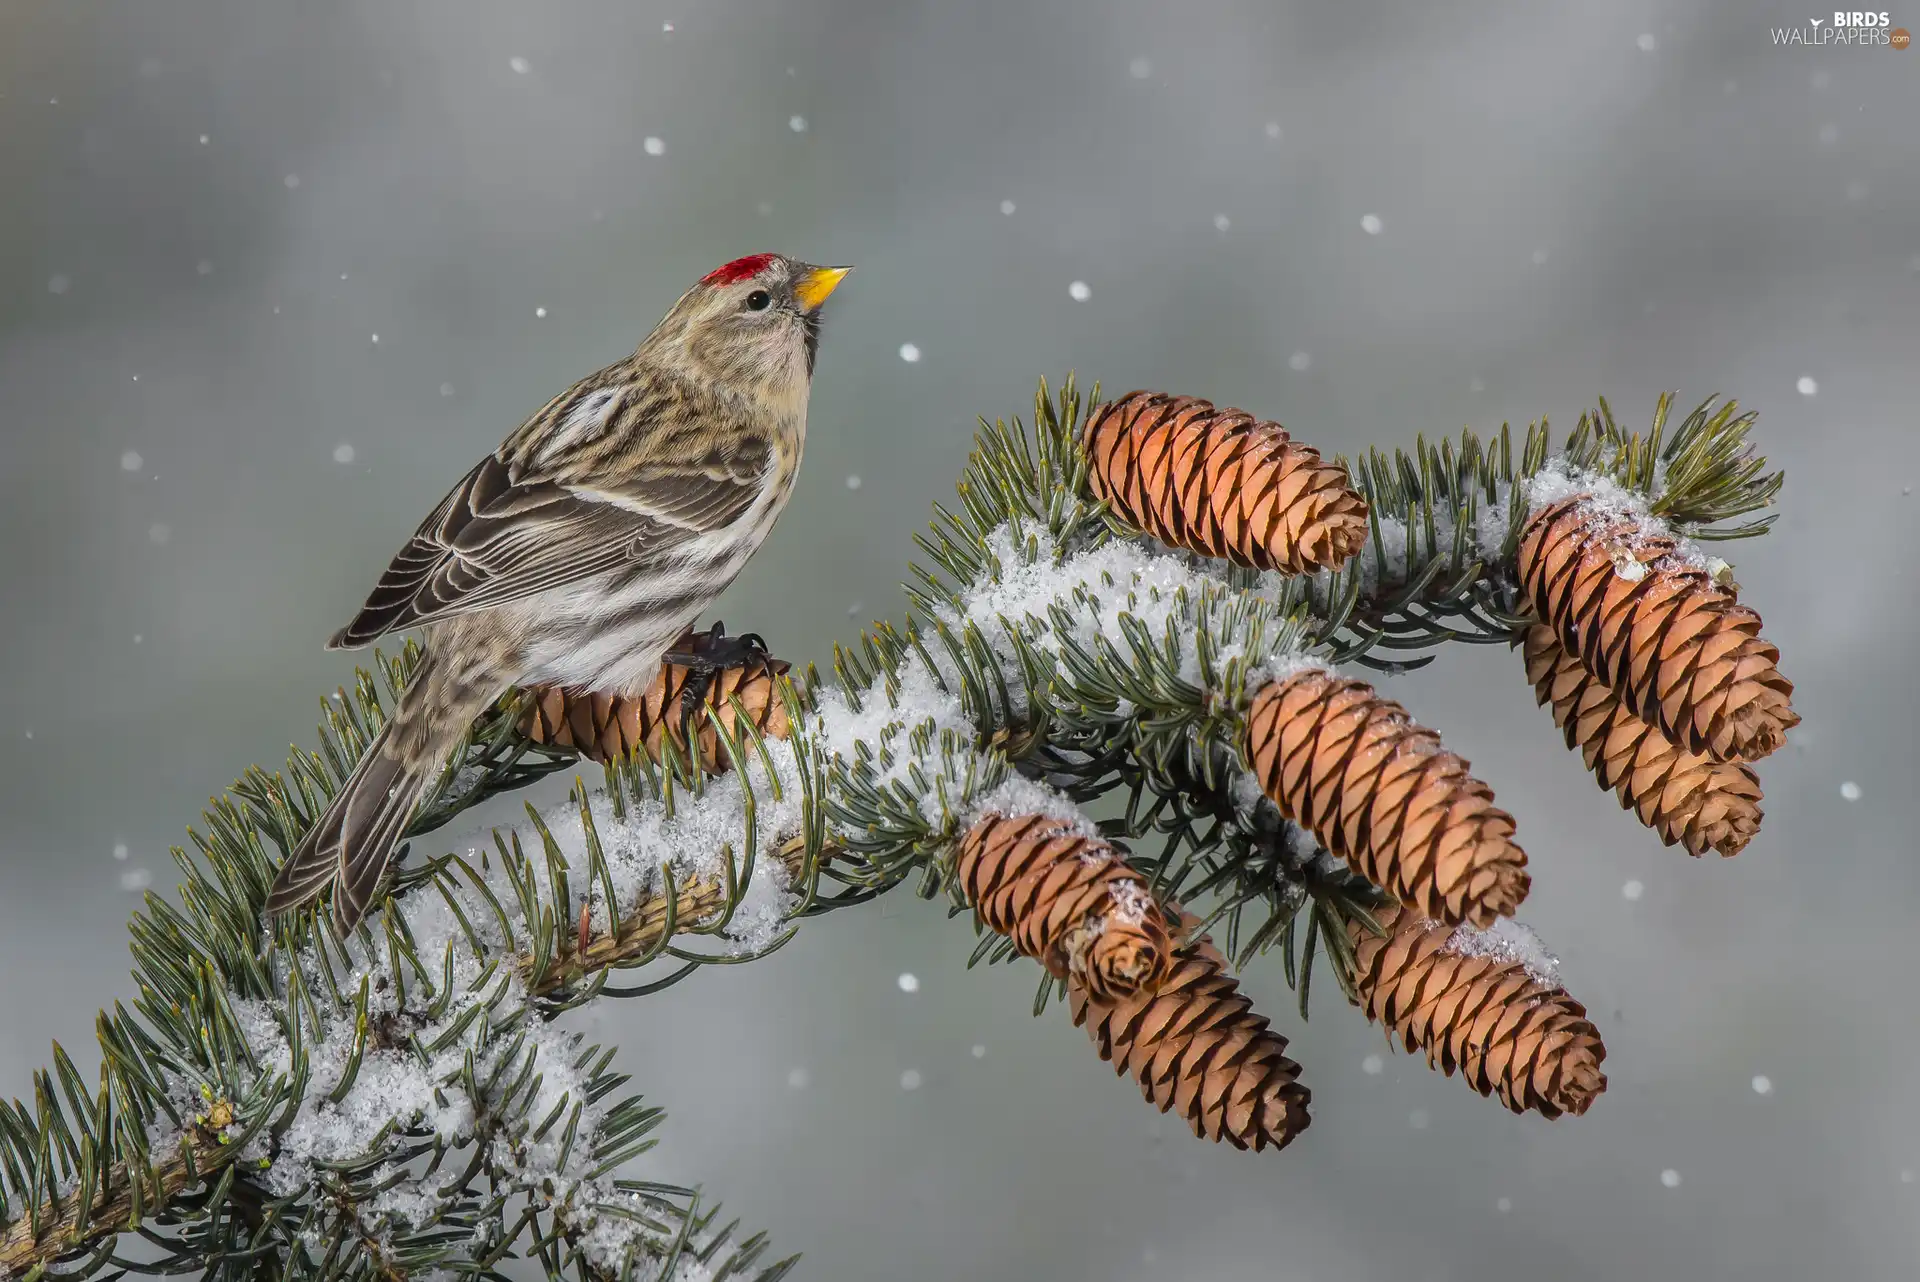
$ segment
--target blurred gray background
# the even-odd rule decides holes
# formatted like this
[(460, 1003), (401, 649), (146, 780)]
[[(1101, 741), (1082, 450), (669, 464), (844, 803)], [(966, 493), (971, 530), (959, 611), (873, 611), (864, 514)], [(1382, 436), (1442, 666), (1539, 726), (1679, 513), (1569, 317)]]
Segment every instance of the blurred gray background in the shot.
[(1907, 1279), (1920, 1260), (1915, 789), (1915, 376), (1920, 373), (1920, 50), (1775, 47), (1768, 28), (1808, 24), (1784, 2), (1608, 5), (1151, 3), (351, 3), (0, 1), (0, 965), (0, 1090), (26, 1092), (51, 1038), (90, 1047), (93, 1010), (130, 990), (124, 921), (142, 885), (173, 886), (166, 849), (237, 770), (311, 740), (318, 698), (351, 670), (320, 647), (446, 485), (553, 392), (628, 350), (690, 281), (727, 257), (768, 248), (860, 267), (833, 303), (814, 394), (808, 464), (791, 511), (720, 613), (804, 660), (898, 607), (909, 538), (965, 460), (974, 416), (1026, 413), (1039, 373), (1201, 394), (1279, 419), (1330, 453), (1549, 414), (1564, 430), (1597, 393), (1640, 422), (1661, 389), (1736, 395), (1763, 412), (1758, 439), (1790, 475), (1776, 532), (1732, 550), (1747, 597), (1766, 614), (1806, 721), (1764, 774), (1766, 829), (1736, 861), (1690, 861), (1637, 826), (1561, 747), (1508, 652), (1458, 652), (1388, 688), (1466, 754), (1517, 817), (1537, 875), (1527, 909), (1608, 1037), (1610, 1089), (1581, 1120), (1518, 1119), (1388, 1048), (1327, 986), (1303, 1025), (1273, 959), (1247, 976), (1304, 1063), (1317, 1121), (1284, 1155), (1245, 1156), (1197, 1142), (1113, 1077), (1061, 1011), (1030, 1018), (1031, 967), (965, 971), (969, 928), (905, 894), (816, 924), (768, 963), (720, 970), (596, 1016), (670, 1124), (652, 1173), (704, 1185), (820, 1279)]

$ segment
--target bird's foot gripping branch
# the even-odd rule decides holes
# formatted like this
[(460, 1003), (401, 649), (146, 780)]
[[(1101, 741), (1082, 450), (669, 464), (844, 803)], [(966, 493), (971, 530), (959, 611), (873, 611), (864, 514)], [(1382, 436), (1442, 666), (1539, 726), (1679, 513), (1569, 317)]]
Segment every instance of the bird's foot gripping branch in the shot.
[[(0, 1271), (28, 1276), (186, 1267), (299, 1278), (487, 1276), (516, 1252), (557, 1278), (773, 1278), (787, 1271), (691, 1191), (649, 1178), (642, 1161), (660, 1114), (629, 1094), (606, 1052), (562, 1031), (562, 1012), (605, 996), (644, 996), (709, 965), (768, 956), (805, 921), (907, 883), (973, 916), (979, 962), (1027, 956), (1041, 964), (1036, 1013), (1060, 996), (1101, 1057), (1203, 1137), (1253, 1149), (1284, 1146), (1308, 1124), (1310, 1097), (1286, 1041), (1238, 990), (1232, 971), (1275, 952), (1305, 1014), (1316, 965), (1397, 1043), (1516, 1111), (1582, 1114), (1605, 1087), (1602, 1040), (1534, 935), (1511, 920), (1530, 883), (1514, 822), (1462, 758), (1344, 665), (1406, 671), (1445, 641), (1500, 642), (1523, 650), (1527, 679), (1603, 784), (1667, 844), (1734, 854), (1760, 824), (1756, 760), (1793, 725), (1789, 687), (1724, 564), (1697, 544), (1765, 528), (1727, 524), (1770, 502), (1779, 483), (1746, 443), (1752, 416), (1706, 405), (1671, 430), (1664, 400), (1649, 433), (1624, 433), (1602, 403), (1555, 452), (1544, 427), (1327, 460), (1274, 425), (1197, 401), (1138, 393), (1084, 412), (1071, 380), (1056, 399), (1042, 387), (1033, 423), (986, 423), (957, 497), (921, 539), (908, 616), (836, 651), (830, 677), (774, 662), (664, 667), (642, 697), (563, 689), (521, 690), (476, 724), (412, 824), (416, 859), (389, 884), (382, 910), (340, 939), (323, 905), (265, 931), (261, 910), (277, 868), (375, 735), (415, 659), (404, 653), (328, 705), (319, 748), (239, 779), (195, 831), (176, 902), (151, 895), (133, 923), (138, 1000), (100, 1016), (97, 1086), (58, 1048), (30, 1098), (0, 1111)], [(469, 808), (584, 758), (604, 764), (601, 782), (515, 821), (452, 839), (437, 831)]]

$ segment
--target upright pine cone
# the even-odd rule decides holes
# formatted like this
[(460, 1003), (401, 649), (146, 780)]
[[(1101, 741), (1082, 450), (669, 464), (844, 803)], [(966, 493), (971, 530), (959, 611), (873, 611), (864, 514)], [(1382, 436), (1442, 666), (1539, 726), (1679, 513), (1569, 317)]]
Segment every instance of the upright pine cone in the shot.
[(1367, 508), (1342, 466), (1323, 460), (1316, 449), (1295, 440), (1277, 423), (1258, 421), (1242, 410), (1218, 410), (1207, 400), (1137, 391), (1099, 408), (1086, 425), (1083, 445), (1090, 459), (1092, 490), (1127, 521), (1169, 545), (1248, 566), (1294, 574), (1338, 567), (1363, 546), (1367, 531)]
[(1443, 748), (1437, 734), (1414, 723), (1401, 705), (1378, 694), (1370, 685), (1310, 668), (1268, 685), (1256, 694), (1249, 709), (1245, 757), (1265, 792), (1286, 817), (1309, 829), (1331, 853), (1344, 859), (1360, 874), (1433, 919), (1485, 925), (1514, 911), (1530, 887), (1525, 854), (1513, 841), (1513, 817), (1494, 806), (1491, 788), (1469, 774), (1469, 762)]
[(1166, 919), (1147, 885), (1106, 842), (1071, 831), (1054, 818), (1036, 814), (1010, 817), (993, 813), (976, 822), (963, 837), (956, 858), (956, 877), (965, 897), (991, 929), (1011, 939), (1020, 953), (1040, 960), (1054, 976), (1074, 981), (1099, 1000), (1111, 1001), (1154, 990), (1166, 974), (1175, 947)]
[(1741, 851), (1761, 825), (1761, 790), (1757, 774), (1747, 765), (1725, 763), (1683, 748), (1630, 710), (1611, 687), (1588, 672), (1581, 660), (1561, 646), (1550, 627), (1535, 624), (1525, 635), (1522, 648), (1528, 674), (1540, 703), (1549, 706), (1556, 725), (1563, 729), (1569, 747), (1578, 747), (1603, 788), (1615, 789), (1623, 808), (1629, 808), (1668, 845), (1682, 844), (1690, 855), (1699, 856), (1710, 849), (1729, 857)]
[(1357, 921), (1348, 926), (1356, 956), (1355, 975), (1360, 1002), (1369, 1020), (1385, 1024), (1408, 1051), (1425, 1050), (1429, 1063), (1451, 1076), (1458, 1069), (1472, 1088), (1483, 1095), (1496, 1095), (1512, 1112), (1536, 1111), (1548, 1117), (1583, 1113), (1607, 1084), (1601, 1068), (1606, 1048), (1582, 1006), (1556, 984), (1543, 983), (1504, 948), (1461, 948), (1454, 939), (1458, 928), (1429, 921), (1403, 906), (1389, 905), (1377, 918), (1388, 934), (1378, 938)]
[[(683, 753), (687, 750), (681, 698), (694, 671), (663, 660), (660, 673), (642, 696), (628, 697), (549, 686), (531, 689), (519, 730), (531, 741), (575, 750), (588, 759), (603, 763), (623, 758), (642, 748), (658, 762), (668, 741)], [(770, 738), (785, 738), (789, 730), (787, 710), (774, 681), (791, 665), (775, 659), (770, 667), (759, 665), (725, 669), (713, 674), (704, 700), (736, 736), (750, 727)], [(729, 768), (727, 753), (707, 715), (696, 707), (692, 716), (704, 772), (716, 773)], [(737, 697), (747, 716), (744, 724), (735, 713), (732, 700)]]
[(1729, 762), (1753, 761), (1774, 752), (1799, 719), (1790, 707), (1791, 683), (1777, 670), (1778, 649), (1758, 636), (1762, 618), (1714, 583), (1708, 573), (1680, 556), (1675, 538), (1644, 532), (1632, 518), (1598, 512), (1582, 494), (1543, 507), (1529, 518), (1518, 548), (1518, 570), (1524, 592), (1538, 617), (1636, 712), (1686, 749)]
[[(1102, 1058), (1136, 1079), (1144, 1096), (1162, 1112), (1178, 1112), (1197, 1136), (1254, 1151), (1283, 1147), (1308, 1126), (1310, 1091), (1298, 1082), (1299, 1066), (1285, 1055), (1287, 1042), (1239, 991), (1222, 955), (1202, 936), (1180, 947), (1170, 974), (1157, 990), (1114, 1001), (1101, 1001), (1081, 983), (1069, 980), (1069, 1008), (1075, 1024), (1087, 1026)], [(1187, 915), (1183, 928), (1190, 934), (1199, 923)]]

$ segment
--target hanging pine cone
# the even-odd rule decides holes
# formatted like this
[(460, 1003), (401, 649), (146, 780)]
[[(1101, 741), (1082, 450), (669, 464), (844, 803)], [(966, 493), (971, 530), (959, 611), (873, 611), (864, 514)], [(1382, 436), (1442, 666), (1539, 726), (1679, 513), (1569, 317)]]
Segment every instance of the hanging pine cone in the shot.
[[(588, 759), (603, 763), (624, 758), (643, 747), (657, 762), (667, 741), (684, 753), (686, 749), (682, 696), (694, 674), (693, 669), (663, 660), (659, 675), (642, 696), (630, 697), (546, 686), (531, 690), (519, 729), (532, 742), (573, 749)], [(789, 728), (787, 709), (774, 681), (791, 667), (785, 660), (772, 660), (771, 665), (755, 664), (713, 672), (704, 700), (735, 735), (743, 735), (749, 727), (770, 738), (785, 738)], [(696, 706), (692, 720), (698, 734), (701, 769), (714, 774), (731, 765), (718, 735), (705, 713)], [(735, 712), (732, 700), (737, 697), (747, 716), (744, 725)], [(680, 648), (697, 643), (703, 634), (691, 634)]]
[(1310, 668), (1262, 688), (1248, 709), (1245, 757), (1265, 792), (1286, 817), (1310, 830), (1328, 850), (1382, 889), (1437, 920), (1483, 925), (1513, 912), (1530, 887), (1524, 851), (1512, 841), (1513, 817), (1494, 806), (1491, 788), (1468, 773), (1468, 762), (1443, 748), (1437, 734), (1414, 723), (1400, 704), (1381, 696), (1368, 684)]
[(1404, 906), (1390, 905), (1375, 917), (1388, 934), (1379, 938), (1356, 921), (1349, 926), (1359, 1000), (1369, 1020), (1385, 1025), (1408, 1052), (1425, 1050), (1429, 1063), (1450, 1076), (1457, 1071), (1481, 1095), (1496, 1095), (1512, 1112), (1536, 1111), (1548, 1117), (1582, 1113), (1605, 1088), (1605, 1047), (1582, 1006), (1555, 983), (1543, 982), (1508, 948), (1472, 940), (1464, 946), (1456, 937), (1459, 928), (1432, 922)]
[(1203, 399), (1137, 391), (1099, 408), (1090, 418), (1084, 434), (1093, 491), (1127, 521), (1169, 545), (1259, 569), (1274, 569), (1293, 574), (1338, 567), (1363, 546), (1367, 531), (1367, 508), (1341, 465), (1323, 460), (1316, 449), (1292, 439), (1283, 427), (1234, 409), (1219, 410)]
[(1197, 1136), (1243, 1149), (1282, 1148), (1309, 1125), (1310, 1091), (1298, 1082), (1299, 1066), (1286, 1056), (1287, 1038), (1270, 1029), (1268, 1020), (1254, 1012), (1219, 952), (1205, 936), (1195, 937), (1198, 919), (1182, 913), (1182, 930), (1191, 940), (1179, 948), (1170, 973), (1158, 989), (1117, 1001), (1100, 1001), (1078, 982), (1069, 981), (1069, 1007), (1075, 1025), (1086, 1025), (1102, 1059), (1113, 1064), (1118, 1074), (1131, 1074), (1154, 1107), (1183, 1117)]
[(1681, 554), (1677, 539), (1644, 531), (1631, 517), (1596, 511), (1585, 494), (1544, 506), (1529, 518), (1520, 541), (1517, 566), (1523, 589), (1537, 616), (1638, 714), (1686, 749), (1732, 763), (1757, 760), (1775, 751), (1799, 718), (1790, 708), (1791, 684), (1777, 669), (1778, 649), (1758, 636), (1762, 618)]
[(1611, 788), (1666, 845), (1680, 844), (1694, 857), (1712, 849), (1724, 857), (1737, 854), (1758, 830), (1762, 816), (1759, 778), (1749, 766), (1717, 762), (1708, 756), (1679, 747), (1662, 732), (1633, 713), (1612, 688), (1588, 672), (1581, 660), (1561, 646), (1550, 627), (1535, 625), (1524, 635), (1523, 656), (1540, 704), (1549, 706), (1556, 725), (1563, 729), (1569, 747), (1578, 747), (1603, 788)]
[(1175, 947), (1164, 916), (1146, 883), (1106, 842), (1068, 830), (1058, 819), (1036, 814), (1009, 817), (995, 814), (978, 820), (963, 837), (956, 856), (956, 877), (963, 894), (989, 928), (1011, 939), (1020, 953), (1040, 960), (1055, 977), (1072, 979), (1104, 1001), (1154, 990), (1165, 976)]

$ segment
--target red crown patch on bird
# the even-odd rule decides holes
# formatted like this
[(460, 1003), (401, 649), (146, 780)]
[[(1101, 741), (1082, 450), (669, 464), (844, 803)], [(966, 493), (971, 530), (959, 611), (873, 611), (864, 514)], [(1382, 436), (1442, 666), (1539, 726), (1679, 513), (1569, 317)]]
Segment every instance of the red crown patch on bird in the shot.
[(722, 285), (734, 283), (756, 276), (773, 261), (774, 255), (767, 253), (759, 253), (735, 259), (721, 266), (702, 278), (702, 283), (713, 285)]

